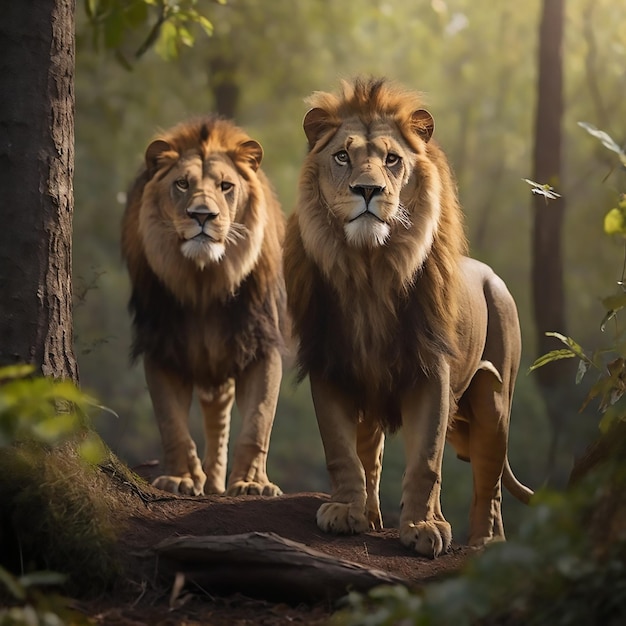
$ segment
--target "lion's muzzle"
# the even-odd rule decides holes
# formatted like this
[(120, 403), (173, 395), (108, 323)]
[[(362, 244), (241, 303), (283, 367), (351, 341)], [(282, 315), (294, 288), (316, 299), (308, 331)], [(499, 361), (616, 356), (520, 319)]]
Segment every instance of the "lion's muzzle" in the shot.
[(381, 223), (385, 223), (385, 221), (380, 217), (367, 208), (361, 212), (357, 215), (349, 220), (348, 219), (348, 224), (353, 222), (362, 217), (370, 217), (376, 220)]
[(385, 189), (385, 185), (360, 184), (356, 183), (357, 184), (350, 184), (350, 190), (355, 194), (360, 196), (364, 198), (366, 205), (369, 205), (370, 201), (374, 196), (382, 193)]
[(186, 210), (187, 215), (198, 222), (198, 223), (202, 228), (208, 222), (215, 220), (219, 216), (219, 212), (211, 209), (210, 207), (204, 204), (190, 206)]

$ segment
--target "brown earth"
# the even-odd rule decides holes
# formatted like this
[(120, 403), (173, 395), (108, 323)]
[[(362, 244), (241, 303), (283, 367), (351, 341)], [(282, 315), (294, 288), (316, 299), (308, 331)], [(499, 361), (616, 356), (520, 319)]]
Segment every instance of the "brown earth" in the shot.
[[(323, 533), (316, 527), (315, 514), (320, 504), (328, 499), (328, 495), (313, 493), (286, 494), (277, 498), (208, 496), (195, 498), (170, 496), (145, 484), (140, 486), (117, 476), (117, 487), (125, 530), (119, 544), (126, 572), (112, 592), (97, 599), (77, 602), (76, 608), (90, 617), (95, 624), (130, 626), (193, 625), (230, 626), (306, 624), (325, 624), (337, 605), (328, 598), (316, 597), (304, 601), (274, 592), (272, 599), (255, 593), (255, 570), (248, 564), (234, 564), (242, 568), (241, 585), (231, 585), (225, 589), (204, 588), (194, 583), (194, 575), (176, 576), (177, 568), (157, 556), (154, 549), (164, 539), (182, 536), (235, 535), (254, 532), (273, 533), (333, 557), (392, 574), (406, 580), (408, 586), (418, 587), (459, 569), (472, 550), (455, 544), (448, 553), (432, 560), (417, 556), (400, 544), (397, 529), (389, 528), (354, 536), (334, 536)], [(256, 579), (260, 581), (269, 575), (265, 569)]]

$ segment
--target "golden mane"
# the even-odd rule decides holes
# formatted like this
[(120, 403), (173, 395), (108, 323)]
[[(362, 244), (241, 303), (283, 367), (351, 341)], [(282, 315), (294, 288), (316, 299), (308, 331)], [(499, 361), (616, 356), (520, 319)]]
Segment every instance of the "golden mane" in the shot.
[[(284, 216), (268, 180), (258, 166), (262, 154), (260, 146), (229, 120), (208, 116), (182, 123), (159, 135), (146, 151), (146, 163), (131, 187), (122, 223), (122, 252), (131, 278), (132, 292), (129, 306), (134, 317), (134, 334), (133, 359), (144, 353), (161, 354), (185, 371), (191, 362), (206, 363), (206, 379), (216, 378), (220, 367), (201, 354), (207, 345), (220, 345), (232, 335), (234, 344), (226, 349), (232, 351), (232, 367), (238, 372), (252, 359), (259, 358), (272, 347), (283, 345), (280, 333), (285, 317), (285, 299), (282, 266), (282, 244), (285, 226)], [(239, 233), (226, 247), (223, 259), (201, 268), (180, 253), (180, 241), (171, 229), (161, 227), (173, 212), (170, 194), (165, 177), (169, 170), (176, 167), (180, 157), (192, 151), (205, 160), (216, 154), (227, 155), (243, 181), (244, 190), (235, 217)], [(212, 319), (203, 326), (193, 320)], [(187, 344), (188, 338), (196, 333), (196, 340)], [(146, 251), (150, 245), (153, 251), (151, 257)], [(152, 145), (160, 150), (152, 154)]]
[[(358, 80), (351, 84), (344, 81), (340, 95), (316, 92), (307, 103), (322, 111), (316, 118), (318, 141), (312, 141), (300, 176), (298, 208), (288, 223), (285, 256), (285, 267), (289, 304), (295, 329), (300, 339), (299, 359), (302, 376), (322, 368), (326, 376), (365, 395), (372, 393), (392, 396), (397, 385), (408, 385), (426, 372), (443, 356), (455, 354), (458, 299), (459, 263), (467, 248), (462, 215), (452, 174), (444, 153), (434, 141), (421, 141), (413, 113), (423, 106), (419, 95), (407, 92), (383, 80)], [(397, 130), (417, 156), (413, 172), (412, 197), (405, 207), (411, 225), (393, 230), (386, 244), (363, 253), (347, 244), (340, 226), (331, 219), (320, 190), (320, 177), (325, 175), (319, 164), (332, 137), (345, 122), (357, 117), (366, 129), (374, 122), (388, 121), (391, 134)], [(424, 217), (422, 207), (437, 204), (437, 211)], [(425, 236), (427, 226), (435, 229), (432, 241)], [(323, 330), (319, 328), (320, 319), (327, 321)], [(329, 336), (327, 343), (320, 337)]]
[(357, 115), (367, 126), (376, 119), (387, 118), (396, 122), (403, 126), (410, 118), (412, 113), (424, 106), (421, 95), (407, 90), (384, 79), (371, 79), (367, 80), (359, 78), (352, 83), (345, 80), (341, 82), (341, 92), (337, 94), (318, 91), (313, 93), (306, 101), (309, 106), (321, 108), (328, 113), (330, 125), (339, 126), (344, 120)]
[[(122, 228), (122, 251), (134, 282), (141, 283), (144, 272), (155, 272), (181, 302), (204, 308), (211, 302), (231, 297), (248, 274), (254, 270), (255, 291), (260, 299), (265, 298), (267, 291), (275, 288), (277, 276), (282, 275), (281, 250), (284, 233), (284, 217), (270, 184), (263, 172), (249, 167), (249, 160), (240, 147), (251, 139), (244, 131), (227, 120), (218, 117), (206, 116), (184, 122), (158, 135), (158, 139), (167, 143), (172, 148), (161, 153), (154, 165), (147, 163), (131, 186)], [(222, 263), (205, 268), (201, 273), (189, 260), (180, 257), (176, 242), (172, 240), (162, 242), (163, 261), (159, 269), (148, 263), (143, 238), (150, 235), (141, 232), (140, 219), (141, 206), (145, 203), (163, 204), (170, 202), (169, 195), (161, 190), (158, 184), (159, 175), (150, 167), (166, 169), (183, 154), (192, 150), (198, 151), (204, 160), (214, 153), (226, 154), (247, 183), (247, 205), (239, 208), (240, 217), (250, 233), (260, 230), (257, 242), (232, 247)]]

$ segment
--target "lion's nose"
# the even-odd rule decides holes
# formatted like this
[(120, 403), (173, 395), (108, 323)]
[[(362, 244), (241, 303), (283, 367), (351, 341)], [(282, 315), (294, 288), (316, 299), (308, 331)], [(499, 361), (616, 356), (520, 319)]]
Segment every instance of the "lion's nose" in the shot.
[(202, 226), (207, 222), (215, 219), (218, 217), (219, 213), (211, 210), (207, 205), (195, 205), (187, 208), (187, 213), (190, 217), (194, 219)]
[(355, 185), (349, 185), (352, 192), (363, 197), (368, 204), (372, 197), (383, 192), (386, 186), (357, 184)]

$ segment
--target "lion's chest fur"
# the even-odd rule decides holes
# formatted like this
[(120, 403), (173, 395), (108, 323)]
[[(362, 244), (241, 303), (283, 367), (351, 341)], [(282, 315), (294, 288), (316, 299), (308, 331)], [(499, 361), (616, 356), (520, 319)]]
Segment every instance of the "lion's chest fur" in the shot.
[(244, 281), (235, 295), (224, 301), (216, 301), (200, 308), (181, 304), (153, 275), (150, 289), (135, 290), (131, 297), (130, 307), (134, 312), (135, 339), (132, 350), (133, 359), (145, 353), (165, 368), (173, 370), (198, 386), (208, 388), (222, 383), (231, 378), (235, 378), (252, 363), (266, 356), (270, 350), (280, 345), (281, 341), (276, 314), (269, 296), (261, 302), (250, 296), (252, 278)]
[(393, 429), (399, 426), (399, 400), (402, 392), (420, 383), (427, 375), (434, 353), (442, 355), (442, 347), (435, 331), (429, 327), (416, 291), (419, 287), (419, 281), (408, 291), (394, 291), (373, 279), (358, 284), (344, 285), (342, 289), (330, 284), (318, 270), (315, 274), (314, 298), (307, 310), (301, 313), (299, 326), (300, 344), (299, 357), (302, 375), (313, 372), (321, 375), (358, 400), (360, 409), (383, 415), (387, 426)]

